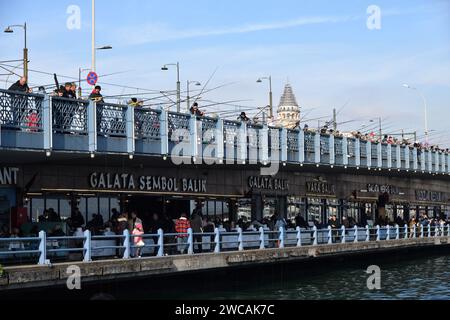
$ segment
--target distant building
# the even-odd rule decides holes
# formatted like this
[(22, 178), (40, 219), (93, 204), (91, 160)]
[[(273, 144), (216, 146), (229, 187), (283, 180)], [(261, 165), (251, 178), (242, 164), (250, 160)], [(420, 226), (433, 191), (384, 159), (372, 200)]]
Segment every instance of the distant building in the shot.
[(296, 98), (292, 88), (288, 82), (285, 86), (283, 95), (281, 97), (280, 102), (277, 113), (278, 113), (278, 121), (277, 121), (279, 125), (286, 128), (291, 129), (295, 128), (300, 120), (300, 108), (296, 100)]

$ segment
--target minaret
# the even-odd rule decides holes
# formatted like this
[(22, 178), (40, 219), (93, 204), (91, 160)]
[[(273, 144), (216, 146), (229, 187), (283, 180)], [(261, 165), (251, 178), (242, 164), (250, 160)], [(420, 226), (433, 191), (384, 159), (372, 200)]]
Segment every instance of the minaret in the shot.
[(278, 122), (281, 126), (286, 128), (291, 129), (295, 128), (300, 120), (300, 109), (295, 96), (292, 87), (288, 82), (285, 86), (283, 95), (281, 97), (280, 102), (277, 113), (278, 113)]

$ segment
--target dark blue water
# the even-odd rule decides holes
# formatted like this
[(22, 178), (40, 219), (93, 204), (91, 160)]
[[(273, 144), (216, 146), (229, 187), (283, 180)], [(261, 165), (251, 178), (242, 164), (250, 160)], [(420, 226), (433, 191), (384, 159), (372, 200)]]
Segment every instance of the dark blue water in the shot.
[[(26, 295), (27, 299), (71, 300), (76, 299), (88, 300), (100, 293), (117, 300), (263, 300), (271, 299), (276, 300), (450, 300), (450, 252), (441, 252), (430, 254), (405, 252), (388, 254), (388, 257), (364, 256), (357, 259), (353, 257), (340, 259), (313, 261), (309, 263), (283, 264), (255, 267), (243, 270), (229, 269), (197, 274), (186, 274), (170, 278), (137, 279), (132, 281), (104, 283), (100, 285), (86, 286), (79, 292), (70, 292), (65, 289), (38, 290)], [(381, 270), (381, 290), (372, 291), (367, 288), (367, 268), (372, 265), (378, 265)], [(14, 299), (13, 295), (9, 295), (9, 299)]]
[[(416, 258), (397, 261), (387, 261), (383, 259), (379, 261), (375, 258), (346, 266), (337, 262), (320, 264), (305, 269), (301, 266), (293, 267), (277, 272), (275, 267), (268, 271), (259, 272), (254, 274), (242, 273), (235, 275), (231, 273), (218, 275), (217, 279), (203, 279), (206, 281), (216, 283), (216, 285), (204, 285), (201, 278), (192, 280), (193, 284), (189, 282), (184, 289), (177, 290), (169, 289), (156, 294), (152, 288), (145, 289), (141, 287), (134, 297), (142, 299), (181, 299), (256, 300), (272, 299), (277, 300), (406, 300), (450, 300), (450, 255), (436, 255), (429, 257)], [(370, 291), (367, 287), (367, 281), (369, 276), (366, 272), (368, 267), (377, 264), (381, 270), (381, 290)]]

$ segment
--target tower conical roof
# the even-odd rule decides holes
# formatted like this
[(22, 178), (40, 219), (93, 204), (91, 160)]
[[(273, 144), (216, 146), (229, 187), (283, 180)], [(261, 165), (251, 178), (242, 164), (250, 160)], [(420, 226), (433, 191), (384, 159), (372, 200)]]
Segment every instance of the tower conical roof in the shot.
[(283, 95), (281, 97), (279, 107), (289, 106), (292, 107), (299, 107), (298, 103), (297, 103), (295, 95), (293, 92), (293, 90), (290, 84), (286, 84), (285, 86)]

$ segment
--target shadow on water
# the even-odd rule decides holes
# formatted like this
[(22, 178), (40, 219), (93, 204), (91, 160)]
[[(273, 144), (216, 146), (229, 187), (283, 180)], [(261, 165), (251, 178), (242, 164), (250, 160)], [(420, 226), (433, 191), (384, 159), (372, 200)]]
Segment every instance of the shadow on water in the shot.
[[(283, 300), (320, 300), (337, 299), (341, 300), (402, 299), (450, 300), (450, 249), (446, 247), (442, 248), (411, 249), (398, 252), (363, 254), (354, 256), (313, 259), (301, 262), (264, 265), (248, 268), (237, 268), (197, 273), (189, 273), (167, 277), (157, 277), (124, 281), (113, 281), (108, 283), (84, 285), (80, 291), (70, 291), (60, 288), (26, 292), (26, 299), (64, 300), (68, 299), (95, 300), (125, 299), (142, 300), (169, 300), (202, 299), (262, 300), (266, 299)], [(365, 272), (370, 265), (378, 265), (381, 269), (382, 290), (371, 291), (366, 287), (369, 275)], [(23, 294), (12, 294), (8, 295), (8, 299), (23, 298)]]

